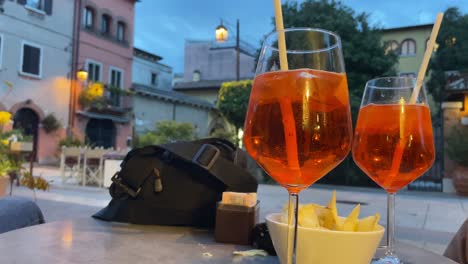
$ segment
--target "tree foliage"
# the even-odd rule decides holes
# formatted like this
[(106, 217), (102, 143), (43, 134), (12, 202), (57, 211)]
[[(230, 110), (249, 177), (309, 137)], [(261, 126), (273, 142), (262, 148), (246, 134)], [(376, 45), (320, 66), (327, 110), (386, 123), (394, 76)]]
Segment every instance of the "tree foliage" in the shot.
[(157, 145), (179, 141), (185, 141), (194, 140), (196, 137), (196, 132), (194, 126), (190, 123), (171, 121), (161, 121), (156, 123), (154, 131), (149, 131), (139, 136), (138, 137), (136, 144), (139, 147), (150, 145)]
[(229, 122), (235, 126), (236, 130), (243, 127), (248, 105), (249, 98), (252, 86), (252, 80), (244, 80), (242, 81), (230, 82), (226, 82), (222, 84), (219, 92), (218, 101), (218, 107), (222, 114), (226, 117)]
[(468, 15), (461, 13), (457, 7), (451, 7), (446, 10), (444, 14), (444, 19), (439, 32), (437, 39), (438, 48), (435, 54), (432, 58), (430, 66), (431, 73), (431, 77), (427, 84), (427, 88), (434, 96), (435, 100), (439, 102), (443, 100), (443, 90), (447, 82), (445, 74), (446, 71), (454, 71), (452, 70), (464, 71), (468, 70)]

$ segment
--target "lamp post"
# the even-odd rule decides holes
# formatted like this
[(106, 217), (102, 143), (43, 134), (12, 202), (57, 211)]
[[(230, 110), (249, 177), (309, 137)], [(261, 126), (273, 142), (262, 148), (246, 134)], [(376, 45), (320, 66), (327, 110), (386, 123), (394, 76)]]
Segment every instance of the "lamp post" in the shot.
[(88, 73), (85, 69), (81, 68), (76, 72), (76, 76), (72, 80), (70, 99), (69, 106), (69, 121), (68, 125), (67, 134), (68, 138), (73, 136), (73, 130), (74, 120), (76, 105), (76, 96), (77, 86), (82, 84), (86, 82), (88, 78)]
[[(237, 19), (236, 28), (236, 80), (239, 81), (240, 79), (240, 35), (239, 37), (240, 31), (240, 26), (239, 19)], [(228, 37), (228, 29), (224, 26), (222, 20), (221, 23), (216, 29), (215, 33), (217, 42), (223, 42), (227, 41)]]

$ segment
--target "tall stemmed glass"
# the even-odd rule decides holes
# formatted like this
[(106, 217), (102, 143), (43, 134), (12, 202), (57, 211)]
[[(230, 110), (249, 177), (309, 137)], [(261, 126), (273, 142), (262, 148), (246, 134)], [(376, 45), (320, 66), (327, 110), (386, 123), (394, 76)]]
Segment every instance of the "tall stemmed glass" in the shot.
[(297, 28), (284, 30), (287, 50), (286, 51), (289, 70), (279, 71), (278, 31), (268, 35), (261, 50), (245, 122), (244, 143), (248, 152), (266, 172), (289, 192), (290, 201), (289, 211), (288, 246), (287, 263), (295, 263), (296, 247), (298, 195), (300, 191), (308, 187), (322, 177), (340, 163), (350, 151), (352, 140), (352, 128), (347, 83), (340, 39), (336, 34), (320, 29)]
[(389, 216), (387, 225), (388, 239), (385, 257), (381, 259), (383, 263), (401, 263), (394, 250), (395, 240), (395, 198), (396, 192), (419, 177), (432, 166), (435, 156), (434, 144), (430, 111), (428, 106), (424, 89), (421, 90), (415, 102), (411, 104), (411, 97), (415, 88), (415, 79), (400, 77), (386, 77), (368, 81), (364, 93), (356, 127), (353, 145), (353, 158), (356, 163), (370, 178), (387, 191), (388, 195)]

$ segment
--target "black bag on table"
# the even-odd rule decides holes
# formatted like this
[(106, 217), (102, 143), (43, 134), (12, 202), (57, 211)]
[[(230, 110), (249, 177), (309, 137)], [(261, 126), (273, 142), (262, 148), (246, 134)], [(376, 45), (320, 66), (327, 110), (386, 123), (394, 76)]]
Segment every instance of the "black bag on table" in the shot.
[(139, 224), (210, 227), (214, 227), (217, 202), (221, 200), (223, 191), (244, 192), (256, 192), (258, 184), (255, 178), (246, 171), (247, 155), (244, 151), (237, 149), (230, 141), (214, 138), (193, 141), (172, 143), (158, 146), (148, 146), (130, 151), (121, 164), (121, 171), (112, 176), (112, 183), (109, 189), (112, 199), (108, 206), (92, 216), (101, 220)]

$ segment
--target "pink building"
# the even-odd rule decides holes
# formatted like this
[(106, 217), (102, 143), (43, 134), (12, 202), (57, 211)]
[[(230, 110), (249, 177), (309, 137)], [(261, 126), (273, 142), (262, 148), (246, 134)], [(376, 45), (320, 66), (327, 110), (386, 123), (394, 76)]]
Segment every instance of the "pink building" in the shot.
[[(124, 92), (131, 88), (132, 80), (133, 40), (134, 32), (134, 7), (137, 0), (81, 0), (81, 7), (75, 9), (75, 38), (78, 43), (74, 51), (72, 73), (84, 68), (88, 73), (88, 79), (87, 83), (78, 82), (74, 89), (74, 114), (72, 114), (73, 132), (79, 139), (84, 140), (93, 145), (106, 147), (125, 148), (131, 139), (132, 135), (131, 98), (126, 97)], [(105, 101), (98, 104), (85, 104), (78, 98), (87, 85), (97, 82), (101, 83), (105, 86), (104, 93)]]

